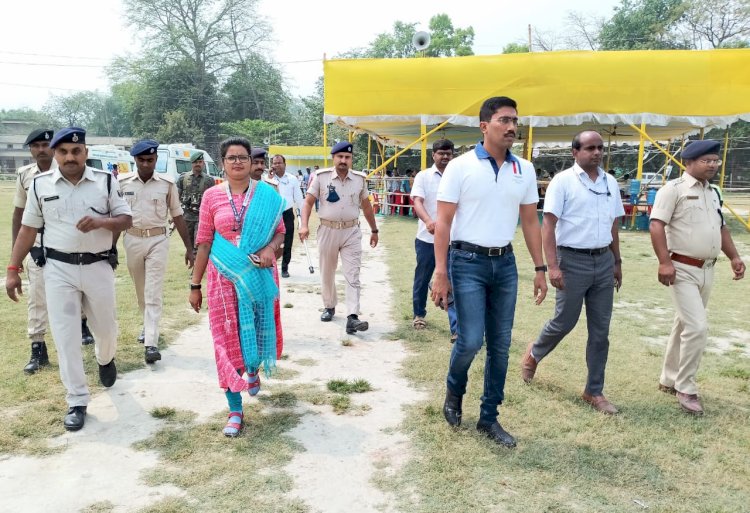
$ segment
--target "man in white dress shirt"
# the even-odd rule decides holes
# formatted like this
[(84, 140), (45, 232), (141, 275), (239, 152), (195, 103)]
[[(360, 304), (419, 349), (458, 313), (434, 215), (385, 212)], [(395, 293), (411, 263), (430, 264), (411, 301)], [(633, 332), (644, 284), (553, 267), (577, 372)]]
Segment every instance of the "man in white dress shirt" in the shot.
[(291, 259), (291, 255), (294, 233), (294, 225), (295, 217), (294, 208), (300, 209), (303, 201), (299, 180), (293, 175), (286, 172), (286, 163), (284, 155), (274, 155), (272, 162), (272, 167), (273, 173), (278, 183), (278, 192), (286, 200), (286, 207), (283, 213), (283, 219), (286, 231), (284, 242), (281, 270), (281, 275), (284, 279), (289, 277), (288, 267)]
[(617, 220), (624, 212), (616, 180), (599, 167), (604, 151), (603, 140), (596, 131), (584, 131), (575, 135), (572, 144), (572, 152), (575, 159), (574, 166), (556, 175), (550, 183), (546, 192), (542, 232), (544, 249), (551, 283), (556, 289), (556, 304), (554, 317), (545, 324), (537, 340), (529, 345), (522, 360), (522, 379), (528, 383), (533, 379), (538, 363), (551, 352), (576, 325), (585, 301), (588, 332), (586, 355), (588, 377), (582, 399), (598, 411), (615, 415), (618, 411), (603, 395), (604, 380), (609, 344), (609, 330), (615, 288), (619, 289), (622, 279)]

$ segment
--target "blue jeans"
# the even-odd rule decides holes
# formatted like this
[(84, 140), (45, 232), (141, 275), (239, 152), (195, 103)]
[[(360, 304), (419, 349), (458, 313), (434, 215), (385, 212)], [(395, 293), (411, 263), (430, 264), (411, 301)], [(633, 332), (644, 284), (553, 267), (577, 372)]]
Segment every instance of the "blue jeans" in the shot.
[[(416, 264), (413, 287), (413, 316), (426, 317), (426, 304), (429, 288), (429, 284), (434, 272), (435, 266), (434, 244), (425, 242), (419, 239), (415, 239)], [(457, 333), (455, 308), (454, 304), (450, 304), (447, 310), (451, 334)]]
[(518, 284), (518, 278), (514, 254), (508, 253), (502, 256), (487, 256), (451, 248), (449, 255), (449, 263), (458, 324), (458, 338), (453, 346), (447, 379), (447, 387), (453, 395), (464, 396), (468, 380), (468, 371), (476, 354), (481, 348), (485, 338), (487, 342), (484, 378), (484, 391), (481, 398), (480, 423), (487, 424), (495, 422), (498, 415), (498, 406), (504, 401), (504, 392)]

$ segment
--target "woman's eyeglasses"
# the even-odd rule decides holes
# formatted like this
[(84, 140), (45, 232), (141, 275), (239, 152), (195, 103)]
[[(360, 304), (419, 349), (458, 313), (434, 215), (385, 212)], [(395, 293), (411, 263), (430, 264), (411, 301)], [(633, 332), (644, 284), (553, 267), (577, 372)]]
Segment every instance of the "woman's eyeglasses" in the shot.
[(233, 164), (238, 162), (242, 163), (246, 163), (250, 161), (250, 156), (248, 155), (240, 155), (238, 156), (232, 156), (224, 157), (225, 161)]

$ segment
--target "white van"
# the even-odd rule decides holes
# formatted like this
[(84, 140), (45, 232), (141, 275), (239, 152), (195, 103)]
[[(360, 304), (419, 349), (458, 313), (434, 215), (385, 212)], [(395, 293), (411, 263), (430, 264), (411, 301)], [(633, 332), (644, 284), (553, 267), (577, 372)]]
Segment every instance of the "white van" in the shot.
[(134, 158), (126, 151), (111, 145), (93, 145), (88, 147), (88, 157), (85, 165), (98, 169), (109, 171), (116, 178), (118, 174), (124, 173), (128, 173), (136, 170)]
[(197, 149), (191, 144), (170, 144), (166, 145), (159, 145), (157, 152), (158, 157), (156, 167), (156, 172), (167, 174), (176, 182), (179, 176), (192, 170), (191, 156), (198, 152), (203, 153), (207, 173), (214, 178), (216, 183), (223, 181), (223, 176), (221, 171), (216, 165), (209, 154), (204, 150)]

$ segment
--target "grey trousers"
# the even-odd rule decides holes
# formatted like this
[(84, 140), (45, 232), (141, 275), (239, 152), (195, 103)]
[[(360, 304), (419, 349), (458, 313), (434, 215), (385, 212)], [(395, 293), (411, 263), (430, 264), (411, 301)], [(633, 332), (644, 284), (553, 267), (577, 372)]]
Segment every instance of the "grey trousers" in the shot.
[(585, 301), (588, 333), (586, 356), (588, 375), (585, 391), (592, 395), (599, 395), (603, 393), (606, 362), (608, 357), (609, 339), (609, 329), (613, 305), (614, 281), (614, 257), (612, 251), (597, 255), (589, 255), (558, 248), (558, 262), (563, 273), (564, 283), (564, 290), (556, 290), (555, 316), (545, 324), (532, 349), (532, 355), (539, 362), (550, 353), (576, 325), (579, 319), (582, 306)]

